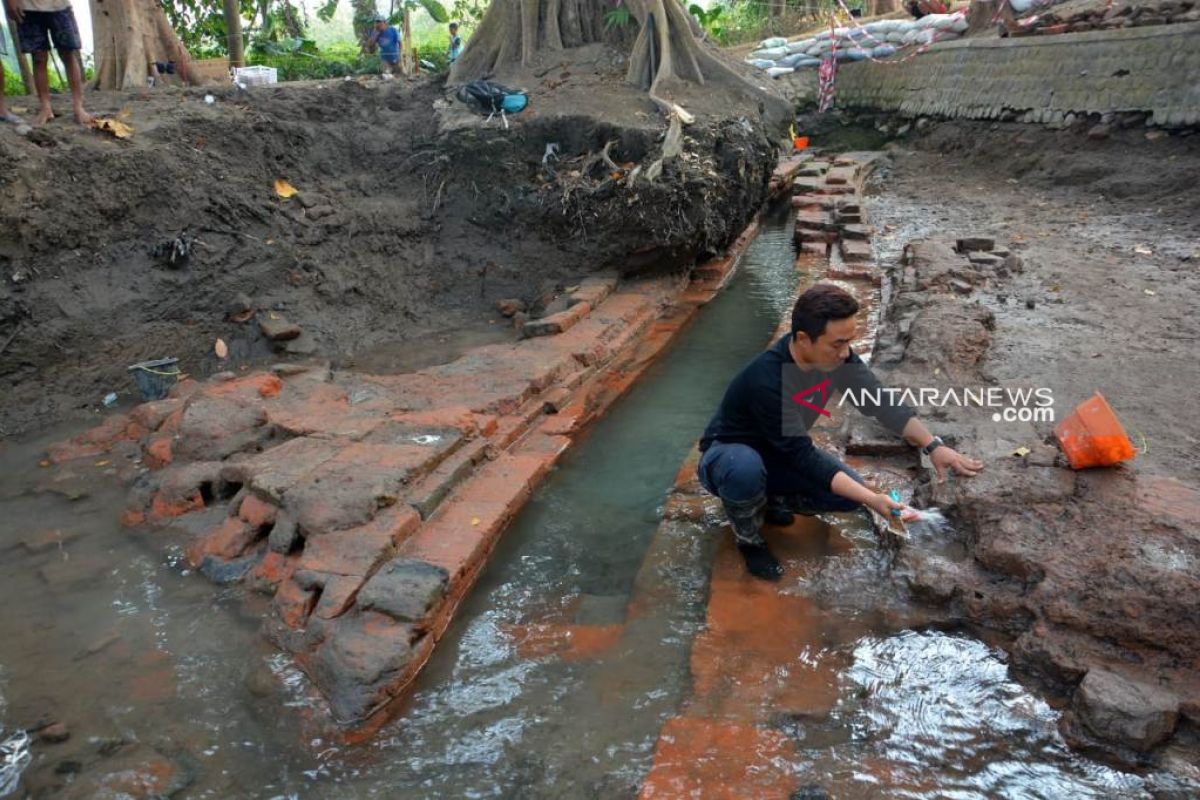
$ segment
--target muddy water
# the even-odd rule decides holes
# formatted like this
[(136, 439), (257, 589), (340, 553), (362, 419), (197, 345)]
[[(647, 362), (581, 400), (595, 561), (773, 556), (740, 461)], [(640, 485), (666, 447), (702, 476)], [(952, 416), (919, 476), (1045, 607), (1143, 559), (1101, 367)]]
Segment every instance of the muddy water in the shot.
[[(72, 733), (65, 744), (36, 744), (16, 796), (115, 797), (138, 792), (189, 797), (320, 798), (633, 797), (650, 766), (659, 730), (690, 694), (690, 645), (702, 628), (715, 543), (687, 529), (655, 537), (665, 492), (733, 372), (762, 347), (788, 305), (795, 279), (789, 217), (783, 212), (768, 219), (729, 290), (707, 307), (669, 352), (563, 462), (518, 518), (423, 674), (407, 711), (370, 744), (346, 749), (301, 734), (307, 697), (302, 677), (257, 634), (262, 607), (237, 589), (221, 590), (182, 569), (178, 553), (116, 526), (121, 494), (104, 463), (86, 464), (61, 481), (35, 466), (42, 441), (9, 446), (0, 456), (0, 743), (14, 727), (62, 720)], [(832, 621), (831, 635), (796, 644), (805, 657), (838, 664), (834, 709), (822, 720), (779, 719), (777, 725), (798, 743), (796, 759), (779, 767), (840, 797), (1101, 797), (1142, 795), (1143, 779), (1114, 772), (1069, 753), (1054, 732), (1055, 711), (1008, 679), (1000, 653), (966, 637), (890, 630), (871, 610), (886, 564), (852, 519), (839, 535), (848, 545), (816, 556), (800, 589), (818, 594)], [(555, 654), (563, 627), (579, 626), (568, 651)], [(651, 599), (639, 595), (648, 585), (661, 588)], [(627, 617), (631, 598), (643, 608)]]

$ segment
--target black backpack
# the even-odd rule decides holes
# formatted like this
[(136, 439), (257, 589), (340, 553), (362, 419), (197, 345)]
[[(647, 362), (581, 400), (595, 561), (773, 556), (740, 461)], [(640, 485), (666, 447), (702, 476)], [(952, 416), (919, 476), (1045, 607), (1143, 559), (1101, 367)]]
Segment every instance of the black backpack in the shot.
[(477, 80), (466, 84), (458, 89), (456, 96), (460, 101), (482, 114), (491, 115), (503, 112), (514, 113), (523, 109), (528, 100), (525, 90), (512, 89), (497, 83), (485, 80)]

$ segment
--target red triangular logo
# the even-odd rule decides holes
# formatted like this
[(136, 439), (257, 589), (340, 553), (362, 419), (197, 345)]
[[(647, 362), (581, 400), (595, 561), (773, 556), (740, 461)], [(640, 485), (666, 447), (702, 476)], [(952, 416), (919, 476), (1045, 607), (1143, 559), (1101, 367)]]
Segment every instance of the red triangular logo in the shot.
[[(828, 391), (831, 384), (831, 378), (826, 379), (812, 386), (798, 392), (792, 395), (793, 402), (815, 411), (824, 416), (832, 417), (831, 413), (824, 409), (824, 405), (828, 399)], [(821, 398), (821, 406), (815, 405), (802, 398), (819, 391)]]

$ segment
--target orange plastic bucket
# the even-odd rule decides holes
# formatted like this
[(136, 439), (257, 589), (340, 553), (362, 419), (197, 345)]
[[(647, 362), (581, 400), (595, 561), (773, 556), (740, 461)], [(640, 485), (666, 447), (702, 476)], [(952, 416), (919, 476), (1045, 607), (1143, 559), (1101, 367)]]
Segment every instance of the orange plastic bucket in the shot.
[(1079, 469), (1112, 465), (1136, 457), (1136, 451), (1112, 409), (1100, 393), (1096, 392), (1092, 397), (1078, 405), (1073, 412), (1055, 427), (1054, 432), (1068, 459), (1072, 468)]
[(809, 137), (805, 136), (798, 136), (793, 138), (794, 150), (799, 151), (806, 150), (809, 145)]

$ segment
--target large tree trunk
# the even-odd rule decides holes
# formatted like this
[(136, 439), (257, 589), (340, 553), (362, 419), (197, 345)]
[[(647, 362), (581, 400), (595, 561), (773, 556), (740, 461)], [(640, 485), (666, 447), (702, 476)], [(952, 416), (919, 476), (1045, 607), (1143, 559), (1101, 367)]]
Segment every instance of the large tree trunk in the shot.
[[(489, 76), (509, 65), (530, 65), (538, 52), (575, 47), (604, 40), (604, 12), (612, 7), (604, 0), (494, 0), (480, 25), (451, 69), (450, 83), (463, 83)], [(672, 85), (680, 82), (701, 85), (717, 83), (725, 90), (762, 95), (761, 91), (725, 64), (701, 42), (699, 25), (678, 0), (624, 0), (639, 28), (633, 44), (626, 76), (627, 81), (649, 92), (650, 98), (665, 111), (674, 105), (667, 96)]]
[(89, 0), (94, 32), (94, 49), (96, 62), (95, 87), (102, 90), (115, 90), (146, 87), (151, 63), (175, 61), (177, 74), (186, 81), (191, 59), (171, 27), (164, 12), (155, 0)]

